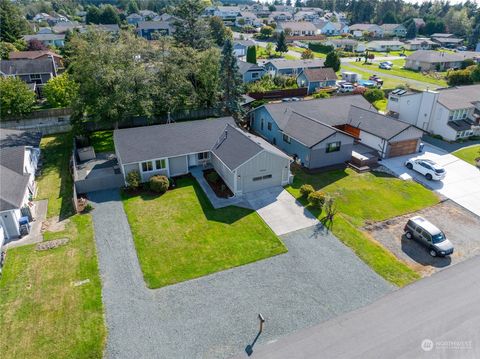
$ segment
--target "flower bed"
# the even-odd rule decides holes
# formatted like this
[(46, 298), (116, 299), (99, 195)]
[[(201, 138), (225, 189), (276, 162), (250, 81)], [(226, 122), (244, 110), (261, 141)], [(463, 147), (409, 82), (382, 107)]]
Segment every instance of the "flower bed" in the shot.
[(209, 170), (204, 170), (203, 173), (204, 177), (210, 186), (217, 196), (217, 197), (224, 198), (228, 198), (233, 196), (233, 194), (223, 180), (214, 169), (207, 169)]

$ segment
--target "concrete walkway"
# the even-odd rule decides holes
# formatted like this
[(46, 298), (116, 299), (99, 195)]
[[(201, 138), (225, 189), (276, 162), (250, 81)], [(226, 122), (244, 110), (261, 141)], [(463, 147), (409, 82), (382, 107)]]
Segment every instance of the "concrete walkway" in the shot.
[(33, 214), (34, 220), (30, 225), (31, 225), (30, 233), (26, 236), (19, 238), (8, 240), (7, 239), (4, 245), (4, 248), (10, 248), (22, 246), (32, 244), (38, 243), (43, 241), (43, 235), (41, 230), (43, 222), (46, 220), (47, 208), (48, 200), (40, 200), (34, 202)]
[(281, 187), (274, 187), (264, 190), (262, 190), (247, 194), (246, 197), (252, 209), (256, 210), (269, 227), (278, 235), (282, 235), (293, 231), (318, 225), (319, 221), (289, 193)]
[(370, 269), (350, 250), (329, 233), (324, 233), (321, 228), (315, 226), (280, 237), (288, 248), (288, 253), (193, 280), (151, 291), (145, 287), (128, 222), (118, 192), (112, 190), (92, 193), (89, 197), (95, 208), (92, 213), (103, 288), (102, 292), (108, 330), (108, 336), (105, 357), (118, 359), (127, 358), (225, 358), (244, 351), (247, 345), (252, 344), (258, 332), (258, 313), (262, 313), (267, 320), (264, 331), (257, 341), (257, 345), (264, 343), (363, 306), (377, 299), (394, 288)]

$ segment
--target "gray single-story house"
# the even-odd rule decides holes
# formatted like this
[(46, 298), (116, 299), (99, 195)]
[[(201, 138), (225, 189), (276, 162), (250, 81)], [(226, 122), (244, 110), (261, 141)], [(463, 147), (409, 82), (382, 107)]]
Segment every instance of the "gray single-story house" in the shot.
[(237, 60), (237, 63), (239, 68), (239, 72), (242, 77), (243, 82), (246, 83), (253, 82), (259, 80), (262, 76), (266, 74), (266, 72), (264, 68), (259, 66), (256, 64), (254, 64), (239, 60)]
[(298, 60), (272, 59), (265, 63), (264, 67), (272, 76), (285, 75), (290, 76), (297, 75), (302, 71), (306, 69), (310, 69), (323, 68), (325, 60), (324, 59)]
[(317, 69), (305, 69), (298, 75), (297, 79), (297, 83), (299, 87), (308, 87), (308, 94), (311, 94), (320, 89), (325, 88), (332, 87), (336, 85), (337, 76), (335, 72), (332, 68), (321, 68)]
[(291, 158), (264, 140), (237, 127), (232, 117), (193, 121), (125, 129), (118, 129), (114, 131), (114, 145), (120, 169), (124, 177), (131, 171), (137, 170), (140, 174), (142, 182), (148, 181), (151, 176), (158, 174), (173, 177), (188, 174), (193, 167), (211, 165), (224, 181), (236, 197), (249, 192), (275, 186), (282, 186), (288, 184), (292, 177), (290, 170)]
[(250, 123), (252, 130), (293, 157), (303, 166), (312, 169), (340, 164), (351, 160), (354, 144), (359, 143), (370, 149), (381, 158), (385, 158), (409, 154), (417, 151), (423, 131), (410, 124), (380, 114), (360, 95), (349, 96), (338, 96), (327, 99), (308, 100), (295, 102), (269, 103), (254, 109), (250, 113)]

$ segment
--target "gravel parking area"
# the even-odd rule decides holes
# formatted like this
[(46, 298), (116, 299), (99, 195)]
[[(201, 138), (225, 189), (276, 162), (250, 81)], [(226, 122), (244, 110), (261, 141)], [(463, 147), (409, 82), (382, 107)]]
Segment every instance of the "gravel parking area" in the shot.
[[(446, 267), (463, 261), (476, 255), (480, 254), (480, 218), (449, 199), (432, 207), (430, 207), (409, 215), (397, 217), (383, 222), (380, 222), (364, 227), (373, 237), (387, 248), (396, 256), (409, 264), (425, 277)], [(419, 215), (424, 217), (442, 230), (453, 244), (455, 248), (453, 255), (442, 258), (440, 257), (432, 258), (424, 247), (414, 240), (409, 240), (405, 238), (403, 229), (408, 219), (415, 215)]]
[(101, 273), (108, 331), (106, 358), (223, 358), (244, 352), (247, 345), (252, 344), (258, 332), (258, 313), (262, 313), (266, 319), (265, 327), (256, 344), (269, 341), (371, 303), (394, 288), (356, 257), (354, 253), (335, 238), (315, 226), (280, 236), (290, 251), (285, 254), (197, 279), (150, 291), (145, 286), (125, 213), (117, 191), (90, 193), (89, 198), (94, 204), (93, 219)]

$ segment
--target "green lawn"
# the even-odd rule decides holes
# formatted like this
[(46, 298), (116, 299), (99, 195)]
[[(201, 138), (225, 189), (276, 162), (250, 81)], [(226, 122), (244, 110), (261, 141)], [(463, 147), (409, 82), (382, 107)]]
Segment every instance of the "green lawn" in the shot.
[(387, 99), (384, 99), (380, 100), (373, 102), (373, 105), (377, 110), (385, 112), (387, 109), (387, 105), (388, 101)]
[[(42, 140), (41, 147), (44, 158), (44, 173), (38, 180), (40, 197), (49, 199), (47, 216), (69, 217), (70, 221), (63, 232), (44, 232), (45, 241), (66, 237), (70, 240), (66, 245), (45, 251), (36, 251), (34, 245), (8, 249), (2, 277), (0, 279), (0, 325), (2, 336), (0, 343), (0, 354), (6, 358), (101, 358), (105, 343), (106, 333), (101, 296), (101, 285), (99, 276), (92, 224), (90, 215), (72, 215), (72, 185), (68, 170), (68, 164), (72, 141), (70, 135), (62, 134), (46, 137)], [(75, 287), (72, 283), (88, 279), (89, 283)]]
[(90, 136), (91, 145), (93, 146), (96, 153), (103, 152), (114, 152), (113, 131), (96, 131), (98, 132), (93, 132)]
[[(295, 51), (301, 53), (302, 53), (307, 49), (299, 47), (295, 46), (288, 46), (289, 50)], [(315, 58), (326, 58), (326, 54), (321, 53), (312, 51)]]
[(132, 231), (139, 259), (146, 283), (151, 289), (195, 278), (283, 253), (288, 250), (254, 211), (237, 207), (231, 207), (215, 210), (212, 206), (195, 180), (188, 178), (177, 179), (177, 187), (161, 196), (147, 195), (123, 196), (124, 206)]
[(313, 174), (308, 174), (301, 170), (295, 168), (294, 172), (295, 176), (293, 184), (287, 187), (288, 191), (310, 210), (315, 215), (320, 219), (324, 216), (319, 210), (310, 207), (305, 199), (300, 194), (300, 186), (306, 183), (310, 184), (317, 190), (321, 190), (330, 195), (334, 196), (338, 210), (332, 229), (333, 233), (356, 253), (360, 258), (380, 275), (395, 285), (403, 286), (419, 278), (419, 274), (402, 262), (397, 259), (387, 250), (369, 237), (359, 229), (369, 221), (380, 221), (418, 210), (438, 203), (438, 197), (432, 192), (412, 181), (403, 181), (387, 175), (375, 172), (359, 174), (350, 169), (329, 171), (325, 173)]
[(476, 165), (475, 160), (475, 159), (480, 157), (480, 145), (473, 145), (453, 152), (453, 156), (454, 155), (463, 160), (473, 165)]
[[(344, 71), (348, 71), (358, 73), (364, 80), (368, 80), (372, 74), (365, 71), (362, 71), (361, 68), (357, 68), (356, 66), (348, 66), (347, 64), (343, 63), (342, 63), (340, 71), (337, 74), (340, 79), (341, 77), (341, 72)], [(405, 85), (406, 81), (389, 78), (382, 77), (382, 78), (384, 82), (382, 89), (393, 89), (400, 85)]]

